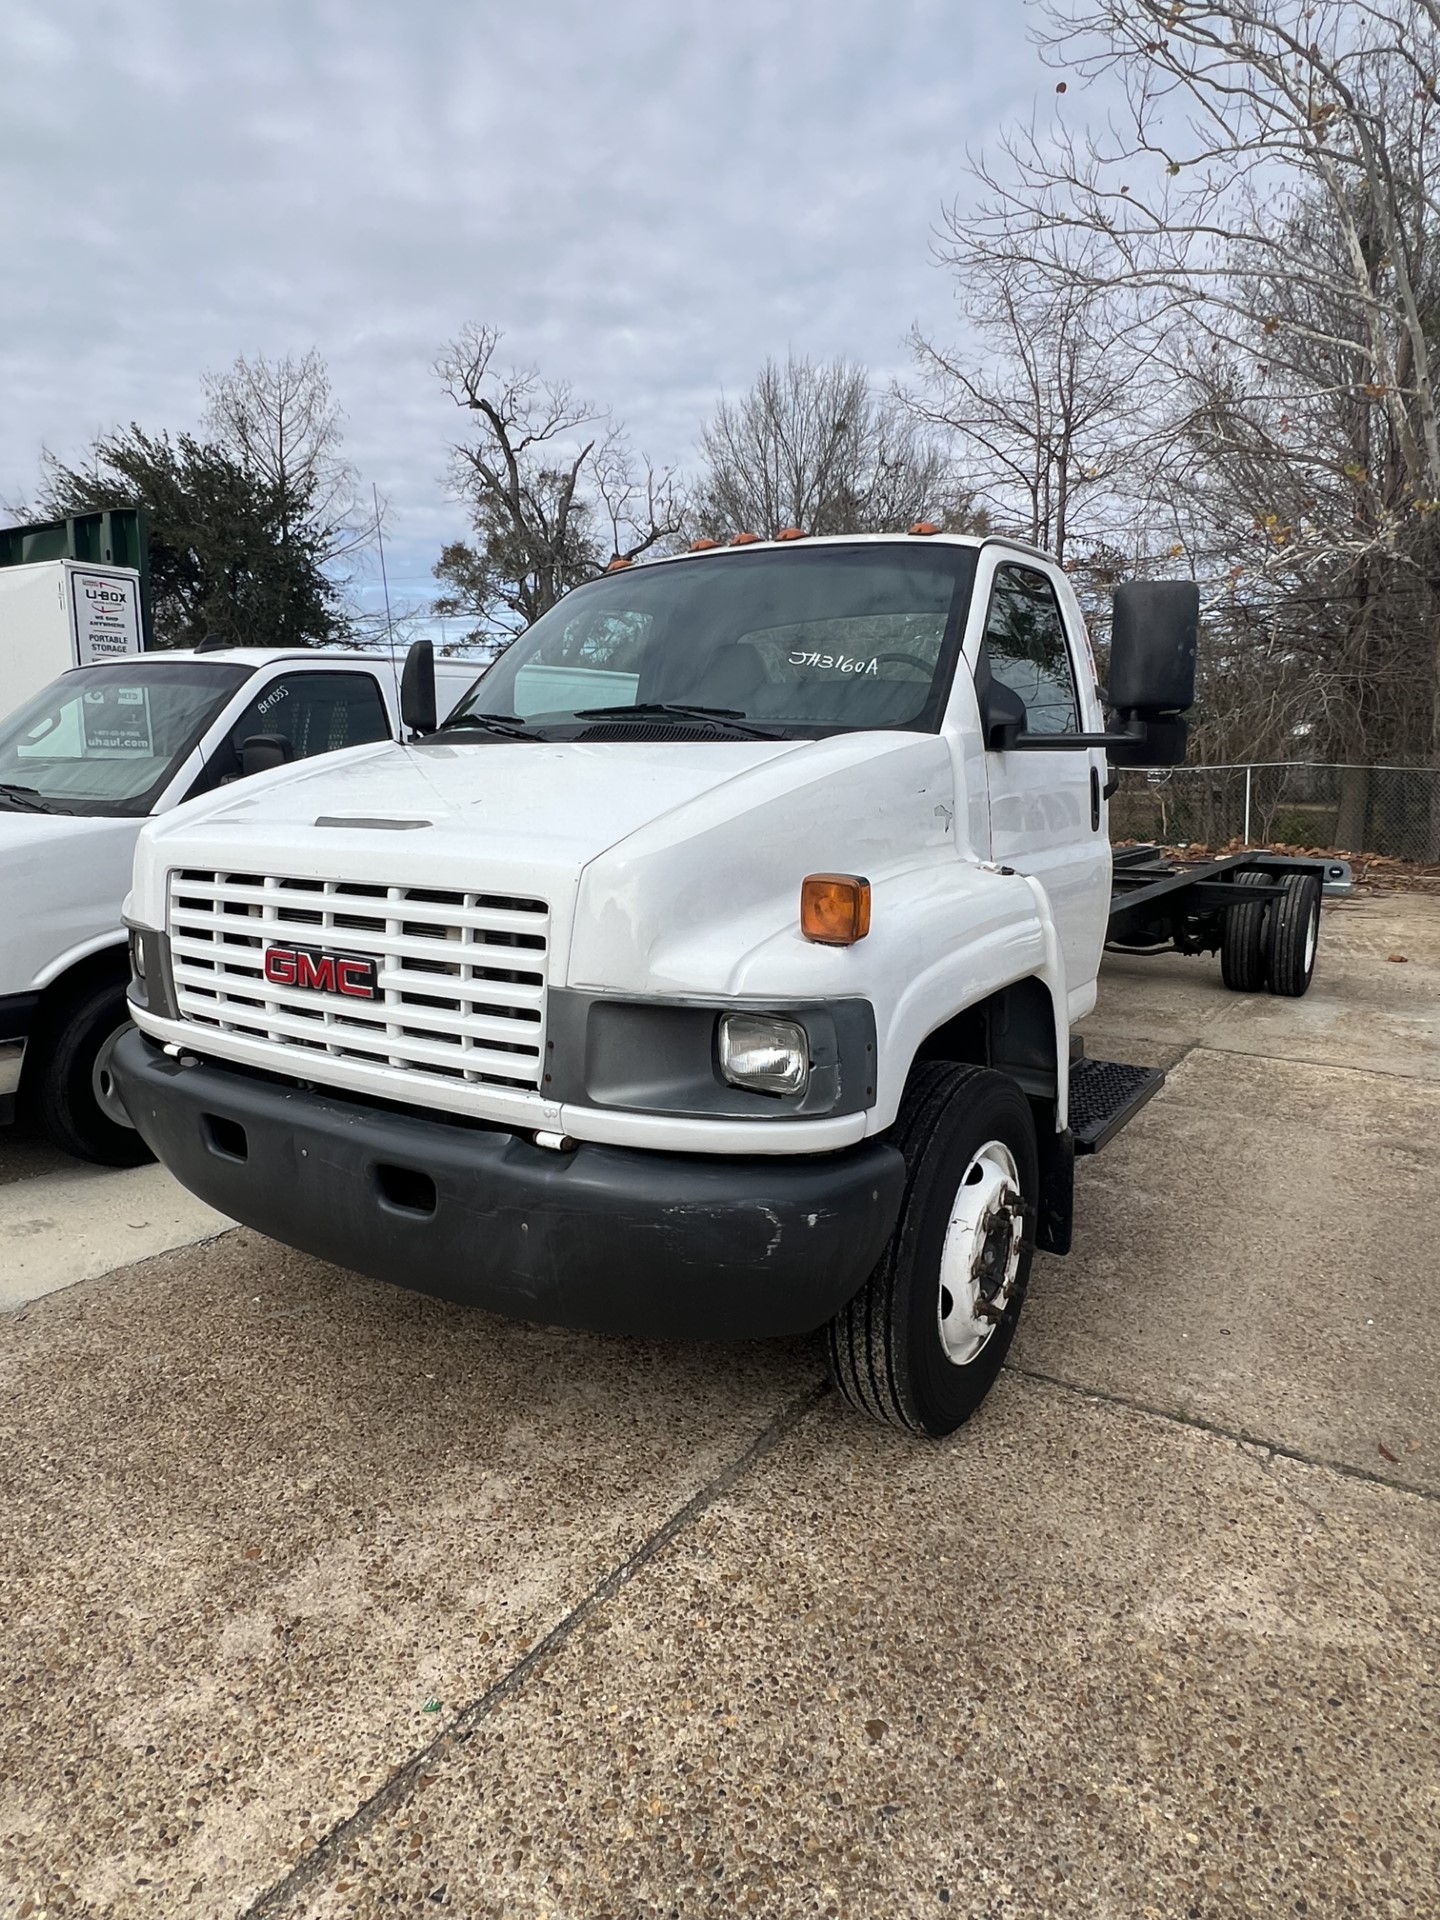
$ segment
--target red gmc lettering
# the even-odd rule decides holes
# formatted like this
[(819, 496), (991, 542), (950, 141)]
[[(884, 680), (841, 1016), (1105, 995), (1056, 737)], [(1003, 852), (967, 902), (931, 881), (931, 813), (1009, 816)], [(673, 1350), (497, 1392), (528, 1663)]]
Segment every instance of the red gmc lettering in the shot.
[(266, 981), (274, 985), (368, 1000), (380, 999), (377, 963), (368, 957), (326, 953), (305, 948), (272, 947), (265, 951), (262, 971)]
[(303, 949), (297, 951), (295, 984), (298, 988), (329, 992), (336, 991), (335, 960), (329, 955), (314, 955)]
[(371, 999), (377, 997), (372, 964), (366, 960), (341, 958), (334, 964), (339, 992), (343, 995)]
[(265, 952), (263, 970), (265, 979), (274, 984), (293, 987), (296, 981), (296, 955), (292, 950), (272, 948)]

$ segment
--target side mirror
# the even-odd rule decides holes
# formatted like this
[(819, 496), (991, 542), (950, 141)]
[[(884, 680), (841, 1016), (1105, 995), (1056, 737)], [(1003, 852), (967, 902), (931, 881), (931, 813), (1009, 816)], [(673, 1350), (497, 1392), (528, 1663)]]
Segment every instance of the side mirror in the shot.
[(413, 642), (407, 654), (401, 682), (401, 717), (404, 728), (413, 734), (425, 734), (435, 731), (437, 724), (437, 704), (433, 644), (426, 639)]
[(1194, 703), (1199, 613), (1199, 587), (1193, 582), (1131, 582), (1124, 582), (1116, 589), (1108, 690), (1111, 704), (1123, 717), (1183, 713)]
[(244, 777), (272, 770), (288, 763), (293, 759), (293, 749), (290, 741), (282, 735), (271, 733), (247, 737), (239, 746), (240, 774)]
[(992, 751), (1006, 749), (1020, 733), (1024, 732), (1028, 716), (1024, 701), (1011, 688), (991, 678), (979, 692), (979, 703), (985, 748)]
[(1182, 716), (1194, 704), (1199, 615), (1199, 587), (1193, 582), (1131, 582), (1122, 583), (1115, 591), (1108, 697), (1128, 742), (1108, 749), (1115, 764), (1154, 766), (1180, 764), (1184, 758), (1188, 727)]

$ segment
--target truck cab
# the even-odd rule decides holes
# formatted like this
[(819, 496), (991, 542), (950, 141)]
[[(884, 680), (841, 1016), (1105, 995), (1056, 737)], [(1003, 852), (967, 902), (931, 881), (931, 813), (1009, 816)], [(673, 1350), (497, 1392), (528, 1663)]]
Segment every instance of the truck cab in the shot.
[(360, 745), (393, 740), (397, 729), (397, 671), (391, 658), (273, 649), (141, 653), (75, 669), (43, 686), (0, 723), (0, 893), (8, 909), (0, 937), (0, 1120), (11, 1120), (18, 1105), (31, 1109), (57, 1146), (87, 1159), (129, 1165), (150, 1156), (113, 1092), (108, 1059), (115, 1036), (128, 1022), (126, 936), (120, 915), (143, 822), (168, 816), (184, 802), (225, 793), (248, 774)]
[(922, 525), (908, 535), (752, 541), (609, 571), (543, 616), (439, 727), (419, 673), (409, 701), (410, 737), (288, 771), (153, 821), (139, 835), (131, 903), (134, 1023), (113, 1064), (133, 1124), (184, 1183), (227, 1213), (296, 1246), (379, 1277), (533, 1320), (635, 1334), (716, 1337), (825, 1331), (836, 1383), (859, 1408), (935, 1436), (967, 1419), (998, 1371), (1023, 1301), (1033, 1248), (1070, 1244), (1071, 1026), (1093, 1006), (1110, 902), (1106, 758), (1174, 757), (1194, 672), (1195, 588), (1154, 601), (1150, 653), (1130, 661), (1127, 710), (1108, 732), (1081, 611), (1062, 568), (1017, 542), (947, 536)]

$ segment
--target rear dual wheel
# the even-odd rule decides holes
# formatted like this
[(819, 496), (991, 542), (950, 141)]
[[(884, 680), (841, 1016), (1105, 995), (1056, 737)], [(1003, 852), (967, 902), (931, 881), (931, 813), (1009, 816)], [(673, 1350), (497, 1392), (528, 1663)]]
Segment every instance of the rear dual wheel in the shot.
[[(1313, 977), (1318, 941), (1321, 898), (1321, 883), (1313, 873), (1290, 873), (1277, 878), (1282, 893), (1258, 898), (1226, 911), (1221, 948), (1222, 979), (1231, 990), (1254, 993), (1264, 988), (1281, 997), (1303, 997)], [(1262, 871), (1240, 873), (1232, 884), (1244, 888), (1276, 885), (1277, 876)]]
[(872, 1275), (826, 1330), (831, 1378), (851, 1405), (883, 1422), (935, 1438), (951, 1433), (974, 1413), (1000, 1371), (1023, 1305), (1033, 1255), (1027, 1227), (1035, 1219), (1039, 1165), (1030, 1103), (1013, 1081), (986, 1069), (934, 1061), (915, 1069), (892, 1135), (908, 1166), (906, 1193), (893, 1235)]

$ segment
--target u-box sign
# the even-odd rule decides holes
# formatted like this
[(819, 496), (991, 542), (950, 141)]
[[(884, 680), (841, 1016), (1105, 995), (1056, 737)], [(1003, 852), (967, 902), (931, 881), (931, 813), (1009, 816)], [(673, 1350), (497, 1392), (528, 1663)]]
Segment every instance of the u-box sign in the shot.
[(73, 568), (70, 575), (79, 665), (97, 664), (141, 652), (138, 579), (121, 575), (93, 573)]

